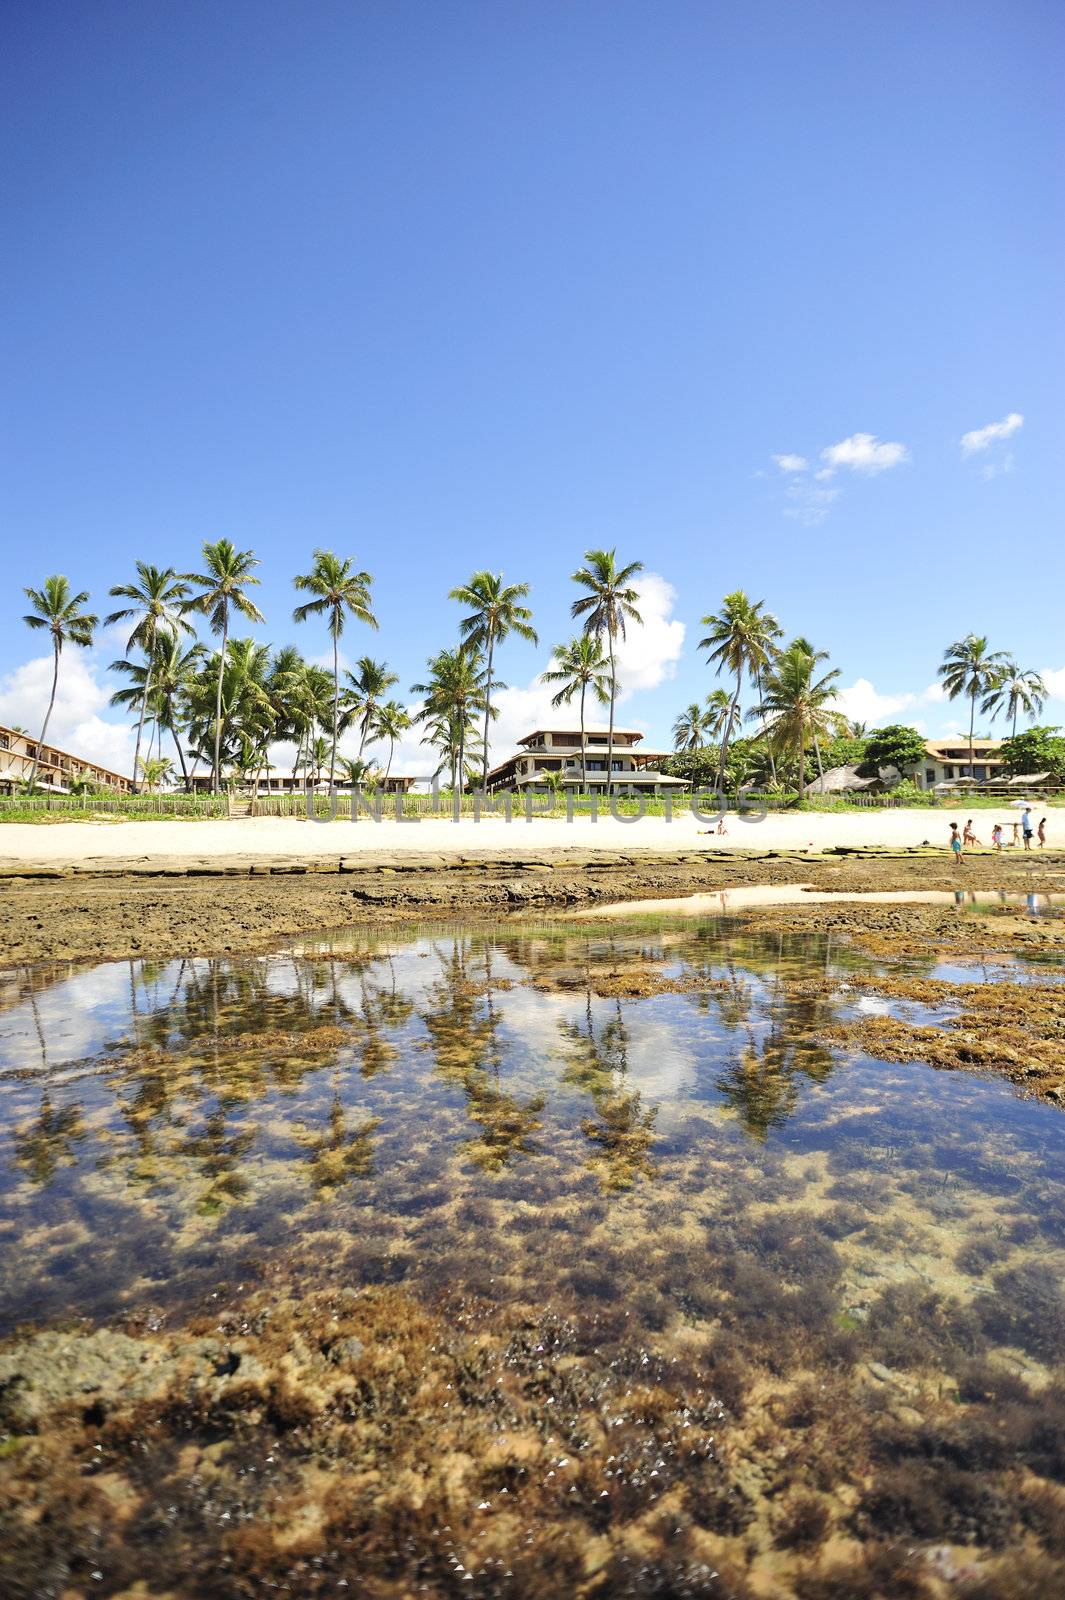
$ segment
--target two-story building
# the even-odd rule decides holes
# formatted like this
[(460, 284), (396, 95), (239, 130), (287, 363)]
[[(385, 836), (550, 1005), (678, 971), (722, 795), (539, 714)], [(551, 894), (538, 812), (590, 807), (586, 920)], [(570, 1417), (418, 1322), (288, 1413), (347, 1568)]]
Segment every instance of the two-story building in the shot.
[(609, 737), (607, 729), (591, 728), (585, 730), (583, 750), (580, 729), (552, 727), (532, 731), (517, 741), (519, 749), (488, 772), (488, 789), (494, 792), (547, 792), (549, 778), (557, 777), (565, 787), (582, 790), (586, 771), (588, 790), (632, 796), (639, 793), (659, 794), (668, 789), (686, 789), (686, 781), (663, 773), (657, 764), (671, 753), (667, 751), (641, 748), (643, 734), (636, 730), (614, 728), (612, 762), (608, 773)]
[(49, 744), (39, 745), (38, 740), (23, 731), (0, 726), (0, 792), (13, 793), (29, 780), (39, 753), (35, 786), (42, 791), (60, 794), (70, 793), (73, 783), (86, 782), (122, 793), (131, 792), (133, 786), (130, 778)]
[(974, 738), (971, 764), (968, 738), (955, 737), (949, 739), (927, 740), (925, 748), (925, 760), (909, 768), (906, 774), (921, 788), (932, 789), (939, 785), (950, 784), (961, 779), (982, 783), (996, 782), (1002, 778), (1002, 764), (999, 741)]

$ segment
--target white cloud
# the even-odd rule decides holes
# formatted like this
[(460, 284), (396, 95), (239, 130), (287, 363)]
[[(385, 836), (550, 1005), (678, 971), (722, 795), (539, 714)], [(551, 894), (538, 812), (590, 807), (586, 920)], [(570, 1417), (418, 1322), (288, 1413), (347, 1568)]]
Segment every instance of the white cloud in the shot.
[(654, 688), (674, 676), (684, 643), (685, 625), (670, 616), (678, 595), (673, 585), (656, 573), (646, 573), (637, 582), (638, 599), (636, 605), (642, 619), (641, 624), (629, 624), (626, 638), (617, 644), (618, 674), (622, 687), (621, 700), (635, 691)]
[(784, 473), (794, 473), (806, 471), (808, 464), (807, 459), (801, 455), (785, 453), (772, 455), (772, 460)]
[(899, 442), (881, 442), (874, 435), (867, 433), (857, 433), (821, 451), (821, 458), (830, 469), (845, 468), (868, 474), (877, 474), (906, 462), (910, 458), (906, 446)]
[(826, 518), (832, 506), (839, 496), (840, 490), (836, 488), (815, 488), (809, 485), (795, 483), (788, 486), (787, 492), (789, 503), (785, 508), (785, 515), (800, 522), (805, 526), (816, 526)]
[[(50, 743), (127, 775), (133, 771), (134, 729), (127, 723), (100, 715), (108, 706), (111, 689), (102, 679), (102, 669), (95, 653), (83, 654), (70, 647), (62, 652), (56, 701), (47, 733)], [(0, 679), (0, 723), (8, 726), (19, 725), (38, 735), (43, 720), (51, 688), (53, 664), (51, 656), (33, 658)]]
[(871, 728), (889, 723), (902, 714), (943, 700), (943, 687), (937, 682), (918, 692), (881, 693), (867, 678), (858, 678), (853, 684), (840, 690), (836, 696), (835, 707), (850, 720), (864, 722)]
[(1007, 439), (1022, 428), (1024, 421), (1023, 413), (1011, 412), (1002, 420), (968, 432), (961, 437), (960, 444), (962, 452), (965, 456), (983, 451), (994, 443)]
[(1040, 674), (1047, 689), (1048, 697), (1052, 699), (1065, 701), (1065, 667), (1058, 669), (1043, 669)]

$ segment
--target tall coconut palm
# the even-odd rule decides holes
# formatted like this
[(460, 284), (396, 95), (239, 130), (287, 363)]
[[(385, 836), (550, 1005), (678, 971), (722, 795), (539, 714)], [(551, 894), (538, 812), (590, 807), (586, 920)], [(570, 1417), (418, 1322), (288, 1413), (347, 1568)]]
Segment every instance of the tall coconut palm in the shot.
[(35, 788), (41, 753), (56, 698), (60, 658), (64, 644), (70, 643), (82, 648), (91, 647), (98, 618), (82, 609), (90, 598), (87, 591), (72, 593), (68, 580), (63, 574), (46, 577), (41, 589), (27, 588), (23, 590), (33, 609), (22, 618), (25, 624), (33, 630), (47, 629), (51, 639), (53, 654), (53, 670), (50, 696), (28, 781), (30, 792)]
[(1047, 687), (1039, 673), (1029, 669), (1021, 669), (1012, 657), (1006, 655), (995, 682), (981, 704), (981, 711), (995, 720), (1002, 709), (1011, 720), (1011, 737), (1016, 737), (1018, 716), (1021, 711), (1033, 720), (1041, 714), (1048, 695)]
[(185, 788), (189, 787), (189, 772), (178, 734), (187, 697), (195, 677), (203, 664), (203, 644), (184, 646), (177, 634), (164, 634), (158, 643), (152, 668), (152, 694), (158, 726), (165, 728), (173, 739)]
[(718, 778), (718, 791), (723, 791), (731, 727), (737, 722), (744, 675), (747, 671), (758, 685), (760, 698), (764, 702), (763, 683), (773, 657), (775, 642), (782, 633), (776, 618), (765, 610), (765, 601), (752, 602), (743, 590), (735, 590), (724, 597), (720, 612), (702, 617), (702, 623), (709, 631), (697, 647), (708, 652), (708, 661), (715, 665), (716, 672), (729, 671), (735, 678), (731, 717), (721, 742)]
[(449, 597), (467, 608), (469, 613), (460, 620), (460, 634), (466, 645), (485, 654), (486, 661), (482, 764), (482, 788), (487, 789), (489, 754), (488, 730), (491, 713), (494, 649), (512, 633), (534, 645), (538, 644), (538, 636), (531, 623), (532, 612), (522, 602), (530, 591), (527, 583), (504, 585), (503, 575), (482, 570), (474, 573), (468, 583), (451, 590)]
[(807, 743), (810, 738), (829, 737), (837, 731), (844, 718), (833, 708), (839, 671), (835, 668), (818, 678), (814, 676), (815, 659), (804, 641), (799, 640), (780, 653), (765, 676), (764, 692), (765, 726), (767, 736), (781, 748), (792, 748), (796, 751), (799, 799), (805, 797), (805, 760)]
[[(140, 762), (140, 751), (144, 722), (153, 687), (153, 667), (158, 649), (165, 637), (175, 638), (181, 633), (191, 634), (194, 630), (185, 617), (190, 585), (170, 567), (162, 568), (137, 560), (135, 581), (112, 586), (109, 595), (130, 602), (106, 616), (105, 627), (130, 620), (134, 624), (126, 644), (127, 656), (136, 649), (142, 652), (147, 670), (144, 674), (134, 752), (134, 789), (137, 787), (136, 775)], [(123, 670), (130, 664), (126, 662), (113, 664), (111, 670)], [(121, 704), (123, 700), (112, 697), (112, 704)]]
[(627, 621), (641, 623), (642, 619), (635, 605), (640, 595), (632, 580), (643, 570), (643, 563), (635, 560), (619, 570), (616, 561), (616, 550), (593, 549), (585, 553), (585, 564), (572, 574), (572, 580), (588, 592), (571, 604), (571, 616), (584, 619), (584, 632), (599, 637), (607, 635), (610, 680), (607, 773), (608, 790), (612, 786), (615, 712), (617, 685), (615, 644), (618, 638), (625, 639)]
[(311, 593), (315, 598), (296, 608), (293, 615), (296, 622), (301, 622), (312, 616), (327, 614), (333, 654), (333, 673), (332, 744), (329, 773), (330, 788), (334, 784), (339, 724), (340, 693), (339, 684), (339, 642), (348, 614), (376, 630), (379, 624), (371, 608), (370, 590), (373, 580), (368, 572), (354, 570), (350, 558), (341, 559), (333, 552), (316, 549), (313, 554), (313, 566), (309, 573), (295, 576), (294, 585), (298, 591)]
[(346, 672), (347, 686), (342, 695), (344, 707), (342, 731), (353, 724), (359, 726), (360, 736), (358, 757), (361, 761), (375, 712), (384, 701), (389, 689), (399, 682), (398, 675), (389, 670), (386, 662), (363, 656), (356, 661), (355, 670)]
[(969, 749), (969, 777), (975, 777), (974, 726), (977, 699), (989, 695), (1005, 667), (1007, 659), (1003, 653), (990, 651), (988, 637), (970, 634), (949, 646), (937, 672), (951, 701), (964, 695), (970, 700)]
[(238, 551), (229, 539), (207, 542), (201, 546), (206, 572), (183, 574), (185, 581), (200, 588), (201, 592), (188, 602), (188, 609), (207, 615), (212, 632), (221, 637), (217, 683), (212, 776), (212, 790), (217, 793), (220, 787), (220, 755), (223, 730), (222, 698), (224, 672), (221, 665), (225, 662), (231, 615), (235, 611), (253, 623), (261, 623), (265, 619), (246, 592), (247, 588), (260, 584), (252, 569), (260, 564), (252, 551)]
[(163, 783), (169, 775), (173, 765), (168, 758), (156, 757), (145, 760), (142, 764), (142, 771), (145, 784), (149, 795), (153, 792), (155, 788)]
[(374, 715), (373, 732), (375, 739), (387, 739), (389, 743), (389, 754), (384, 776), (386, 785), (390, 773), (396, 741), (411, 727), (411, 718), (405, 707), (397, 701), (389, 700), (377, 708)]
[[(456, 648), (439, 652), (428, 660), (429, 676), (425, 682), (412, 685), (411, 692), (424, 700), (416, 720), (437, 724), (443, 723), (454, 730), (457, 739), (457, 782), (461, 787), (466, 781), (466, 741), (472, 716), (483, 712), (486, 704), (484, 661), (479, 651), (464, 643)], [(496, 708), (491, 706), (489, 715), (496, 716)], [(453, 788), (456, 777), (453, 770)]]
[(541, 674), (541, 682), (562, 685), (550, 701), (555, 708), (570, 704), (579, 691), (582, 789), (588, 790), (586, 728), (585, 721), (586, 699), (589, 690), (600, 705), (609, 703), (611, 677), (607, 658), (603, 652), (601, 641), (595, 634), (584, 633), (555, 648), (552, 658), (557, 665)]

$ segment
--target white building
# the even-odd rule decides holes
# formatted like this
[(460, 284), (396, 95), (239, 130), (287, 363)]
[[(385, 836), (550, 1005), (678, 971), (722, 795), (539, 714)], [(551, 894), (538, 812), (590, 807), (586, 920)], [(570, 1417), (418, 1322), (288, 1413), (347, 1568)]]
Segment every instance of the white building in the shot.
[(608, 730), (599, 728), (586, 729), (583, 756), (580, 729), (555, 727), (535, 730), (518, 739), (518, 750), (488, 772), (489, 791), (546, 792), (548, 778), (557, 776), (565, 787), (581, 790), (586, 770), (588, 789), (625, 795), (662, 793), (666, 789), (687, 789), (686, 781), (664, 774), (657, 764), (671, 752), (639, 748), (644, 735), (636, 730), (615, 728), (611, 771), (607, 771), (609, 744)]
[(39, 751), (35, 786), (45, 793), (68, 794), (74, 782), (87, 782), (100, 787), (128, 794), (132, 789), (131, 778), (48, 744), (39, 745), (38, 740), (23, 731), (0, 726), (0, 792), (13, 793), (29, 780)]

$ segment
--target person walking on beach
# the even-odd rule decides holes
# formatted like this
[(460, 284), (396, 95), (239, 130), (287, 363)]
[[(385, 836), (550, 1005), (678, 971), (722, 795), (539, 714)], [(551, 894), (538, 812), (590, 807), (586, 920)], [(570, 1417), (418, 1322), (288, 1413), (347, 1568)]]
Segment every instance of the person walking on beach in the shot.
[(1026, 806), (1023, 812), (1021, 822), (1023, 834), (1024, 848), (1026, 851), (1030, 851), (1032, 838), (1034, 832), (1030, 807)]
[(961, 865), (963, 850), (963, 844), (961, 835), (956, 821), (950, 824), (951, 830), (950, 846), (954, 856), (954, 863), (956, 867)]
[(1038, 826), (1037, 835), (1038, 843), (1041, 849), (1045, 847), (1046, 831), (1046, 817), (1044, 816), (1040, 821)]
[(1002, 825), (996, 822), (992, 829), (991, 839), (992, 845), (995, 849), (1001, 851), (1002, 847)]

